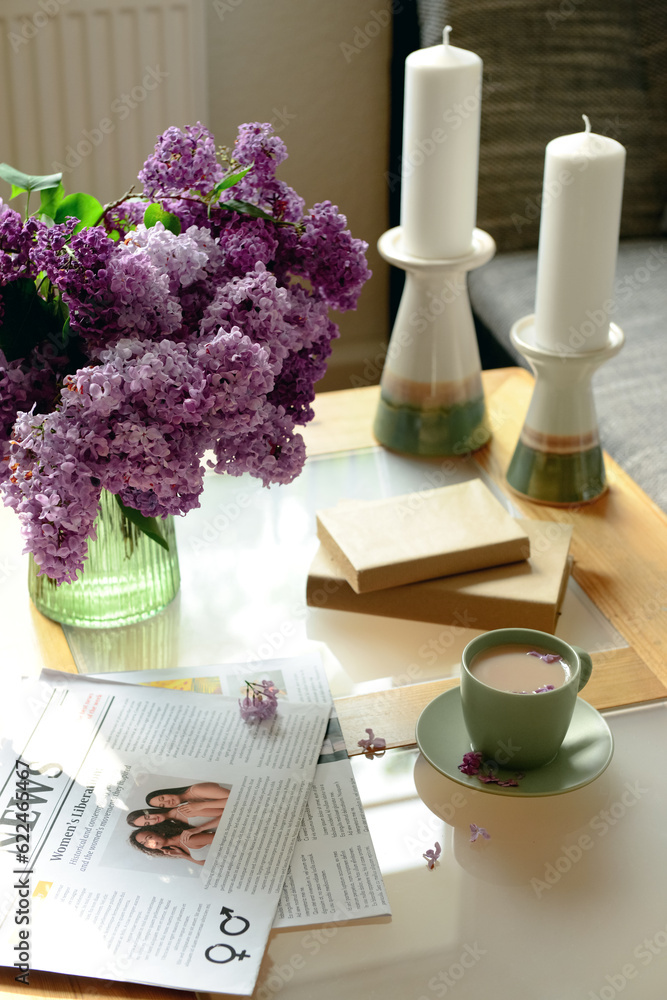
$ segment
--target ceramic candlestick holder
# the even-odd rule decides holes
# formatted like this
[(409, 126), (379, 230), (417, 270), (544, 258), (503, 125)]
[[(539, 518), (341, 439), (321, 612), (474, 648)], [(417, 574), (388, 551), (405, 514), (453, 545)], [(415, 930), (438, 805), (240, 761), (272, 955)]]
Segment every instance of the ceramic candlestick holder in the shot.
[(507, 481), (514, 491), (536, 502), (557, 506), (568, 506), (591, 502), (603, 494), (607, 488), (602, 451), (599, 441), (591, 380), (594, 373), (603, 363), (618, 353), (624, 342), (624, 333), (616, 324), (610, 323), (608, 344), (592, 351), (568, 354), (544, 349), (535, 344), (534, 316), (529, 314), (513, 325), (510, 336), (513, 344), (529, 362), (537, 379), (523, 428), (507, 473)]
[(389, 345), (381, 380), (381, 396), (374, 424), (374, 433), (380, 443), (395, 451), (422, 456), (462, 455), (479, 449), (490, 437), (482, 385), (479, 353), (467, 288), (466, 273), (490, 261), (495, 252), (495, 242), (485, 231), (474, 229), (471, 253), (456, 259), (428, 259), (411, 256), (403, 250), (401, 226), (384, 233), (377, 245), (382, 258), (406, 271), (406, 282)]

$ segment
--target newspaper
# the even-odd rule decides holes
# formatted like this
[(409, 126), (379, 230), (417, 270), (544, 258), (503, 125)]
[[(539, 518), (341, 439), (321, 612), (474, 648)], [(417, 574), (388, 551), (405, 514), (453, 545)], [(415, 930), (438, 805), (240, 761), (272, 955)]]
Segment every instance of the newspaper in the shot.
[(216, 693), (239, 697), (244, 691), (246, 679), (269, 679), (292, 700), (332, 706), (330, 718), (291, 864), (285, 882), (274, 924), (275, 928), (297, 927), (309, 924), (390, 915), (391, 911), (337, 716), (333, 704), (325, 671), (315, 649), (304, 656), (206, 668), (185, 668), (126, 672), (100, 675), (124, 683), (168, 686), (173, 689)]
[[(329, 705), (314, 700), (303, 704), (281, 700), (276, 718), (251, 725), (242, 721), (236, 698), (127, 685), (46, 671), (39, 682), (26, 682), (22, 701), (10, 706), (21, 731), (2, 741), (0, 799), (0, 963), (16, 970), (17, 981), (28, 983), (30, 968), (115, 980), (127, 980), (184, 989), (247, 995), (252, 992), (298, 836), (329, 717)], [(147, 816), (160, 816), (159, 826), (145, 825)]]

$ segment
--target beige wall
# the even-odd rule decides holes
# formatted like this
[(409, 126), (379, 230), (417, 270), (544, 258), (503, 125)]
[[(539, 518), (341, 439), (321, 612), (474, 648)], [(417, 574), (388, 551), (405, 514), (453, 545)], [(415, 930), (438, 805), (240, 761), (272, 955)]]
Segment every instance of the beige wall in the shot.
[(391, 24), (385, 0), (211, 0), (207, 8), (208, 30), (208, 81), (209, 125), (220, 144), (232, 144), (239, 123), (247, 121), (272, 121), (287, 145), (290, 156), (279, 174), (305, 198), (307, 206), (328, 198), (346, 215), (353, 235), (369, 242), (369, 261), (374, 274), (363, 290), (356, 312), (332, 315), (341, 328), (341, 339), (336, 343), (327, 376), (317, 388), (341, 388), (349, 386), (351, 373), (380, 372), (376, 360), (388, 337), (388, 266), (377, 256), (376, 240), (387, 227), (387, 186), (384, 176), (388, 156)]
[[(3, 75), (3, 100), (0, 104), (0, 160), (37, 175), (63, 169), (66, 191), (88, 190), (103, 201), (117, 198), (131, 185), (158, 134), (170, 125), (185, 125), (200, 119), (211, 128), (219, 144), (232, 144), (239, 124), (246, 121), (272, 121), (287, 143), (290, 156), (280, 173), (305, 199), (307, 206), (328, 198), (347, 216), (352, 234), (369, 242), (369, 259), (374, 275), (364, 289), (356, 312), (333, 316), (342, 329), (322, 388), (347, 387), (352, 373), (377, 381), (388, 333), (388, 268), (375, 251), (377, 239), (387, 227), (387, 168), (391, 31), (390, 0), (70, 0), (45, 11), (25, 0), (0, 0), (0, 69)], [(0, 194), (8, 195), (4, 181)]]

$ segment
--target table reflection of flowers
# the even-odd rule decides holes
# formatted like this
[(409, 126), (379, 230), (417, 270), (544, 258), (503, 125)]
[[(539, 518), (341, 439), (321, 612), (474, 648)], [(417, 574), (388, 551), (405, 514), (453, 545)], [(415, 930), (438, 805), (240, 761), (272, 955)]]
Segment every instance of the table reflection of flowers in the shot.
[[(312, 418), (313, 385), (323, 375), (337, 329), (327, 311), (353, 309), (368, 272), (363, 241), (350, 237), (345, 219), (329, 201), (317, 204), (304, 216), (304, 201), (275, 173), (287, 150), (268, 124), (241, 125), (233, 152), (217, 155), (212, 134), (201, 125), (166, 130), (138, 176), (144, 190), (104, 207), (88, 194), (64, 196), (60, 176), (31, 178), (3, 165), (0, 175), (29, 193), (25, 222), (9, 205), (0, 206), (0, 482), (4, 502), (19, 514), (28, 548), (42, 572), (58, 582), (73, 580), (85, 561), (103, 489), (114, 495), (131, 521), (160, 539), (158, 518), (194, 509), (203, 488), (204, 452), (213, 451), (215, 472), (258, 476), (265, 485), (290, 482), (302, 469), (306, 450), (296, 428)], [(40, 206), (28, 216), (30, 194), (41, 196)]]

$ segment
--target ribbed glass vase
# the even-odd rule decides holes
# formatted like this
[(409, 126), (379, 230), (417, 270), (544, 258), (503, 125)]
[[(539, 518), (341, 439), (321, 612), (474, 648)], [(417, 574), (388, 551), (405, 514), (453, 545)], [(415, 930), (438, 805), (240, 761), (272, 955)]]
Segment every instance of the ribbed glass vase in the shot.
[(159, 612), (175, 597), (180, 585), (180, 575), (173, 518), (158, 519), (159, 530), (168, 544), (168, 550), (136, 527), (125, 515), (112, 494), (102, 490), (97, 524), (97, 539), (89, 542), (87, 559), (75, 582), (57, 585), (50, 577), (38, 574), (38, 569), (31, 556), (29, 570), (29, 593), (38, 610), (48, 617), (61, 623), (83, 627), (95, 627), (127, 625), (141, 621)]

